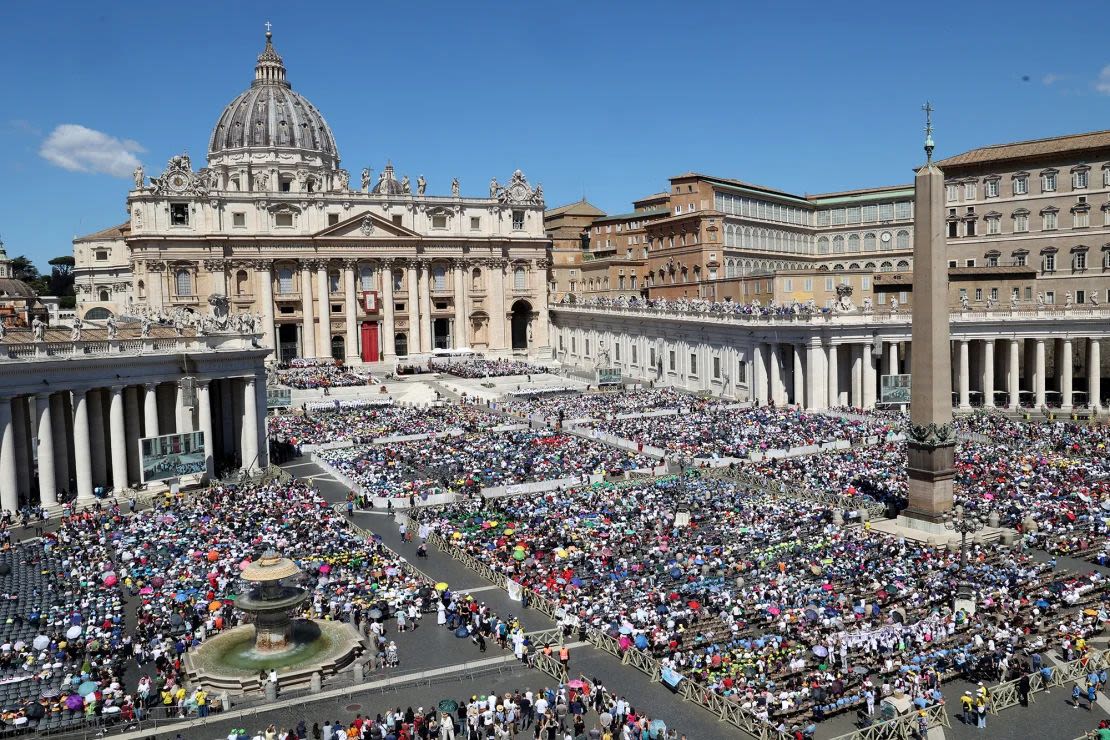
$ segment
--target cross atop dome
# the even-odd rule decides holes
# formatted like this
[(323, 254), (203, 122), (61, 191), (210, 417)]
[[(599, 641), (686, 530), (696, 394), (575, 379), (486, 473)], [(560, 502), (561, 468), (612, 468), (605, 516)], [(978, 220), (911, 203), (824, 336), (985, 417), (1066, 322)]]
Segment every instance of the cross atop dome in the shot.
[(255, 71), (255, 84), (280, 84), (288, 87), (290, 83), (286, 82), (286, 71), (281, 56), (277, 53), (272, 44), (272, 25), (268, 20), (265, 24), (266, 30), (265, 36), (266, 40), (263, 52), (258, 56)]

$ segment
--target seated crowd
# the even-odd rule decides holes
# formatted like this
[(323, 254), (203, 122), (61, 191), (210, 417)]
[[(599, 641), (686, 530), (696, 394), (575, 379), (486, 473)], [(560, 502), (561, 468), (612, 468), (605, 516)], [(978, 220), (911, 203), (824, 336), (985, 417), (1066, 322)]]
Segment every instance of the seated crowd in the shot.
[(296, 412), (267, 416), (269, 438), (288, 442), (296, 446), (348, 441), (358, 444), (366, 444), (381, 437), (439, 433), (454, 429), (466, 432), (476, 432), (503, 422), (500, 418), (483, 413), (477, 406), (453, 404), (427, 408), (418, 408), (387, 405), (360, 406), (343, 404), (337, 407), (322, 405), (315, 408), (309, 405), (303, 412)]
[[(1016, 549), (973, 544), (966, 576), (977, 590), (979, 608), (974, 616), (952, 610), (952, 593), (959, 574), (960, 553), (833, 524), (831, 510), (772, 493), (753, 494), (726, 481), (690, 478), (592, 486), (537, 496), (467, 502), (421, 511), (420, 518), (450, 543), (511, 578), (567, 614), (564, 620), (609, 634), (623, 650), (642, 650), (661, 660), (665, 666), (779, 725), (814, 720), (902, 691), (921, 706), (937, 701), (939, 682), (956, 675), (997, 679), (1000, 666), (1013, 666), (1052, 647), (1071, 646), (1102, 628), (1105, 581), (1097, 574), (1081, 577), (1057, 573)], [(692, 521), (688, 527), (675, 527), (674, 512), (679, 505), (689, 506)]]
[(359, 374), (347, 367), (329, 362), (325, 362), (318, 364), (308, 364), (303, 362), (298, 365), (285, 366), (277, 368), (276, 375), (277, 383), (298, 389), (322, 389), (340, 387), (363, 386), (370, 384), (371, 376)]
[(430, 360), (428, 366), (430, 370), (465, 378), (479, 378), (545, 374), (552, 371), (552, 367), (511, 359), (497, 359), (471, 358), (464, 360)]
[(505, 401), (498, 404), (499, 410), (527, 417), (538, 415), (546, 419), (607, 419), (619, 414), (642, 413), (663, 410), (677, 410), (708, 405), (713, 402), (671, 388), (619, 390), (552, 397)]

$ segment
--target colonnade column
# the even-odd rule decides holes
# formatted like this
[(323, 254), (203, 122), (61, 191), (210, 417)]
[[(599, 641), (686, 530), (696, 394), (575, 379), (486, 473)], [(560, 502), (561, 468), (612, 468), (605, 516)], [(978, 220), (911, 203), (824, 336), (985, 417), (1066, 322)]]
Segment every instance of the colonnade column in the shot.
[(381, 292), (382, 310), (382, 345), (381, 360), (395, 356), (395, 323), (392, 262), (387, 260), (382, 262), (381, 273), (382, 288)]
[(1062, 357), (1058, 358), (1057, 364), (1061, 366), (1061, 382), (1060, 386), (1062, 410), (1071, 410), (1073, 406), (1073, 340), (1065, 337), (1062, 341)]
[(1046, 380), (1045, 376), (1046, 370), (1045, 343), (1044, 339), (1039, 338), (1035, 340), (1035, 370), (1034, 381), (1035, 407), (1039, 409), (1044, 407), (1046, 402)]
[(826, 409), (828, 405), (827, 386), (827, 372), (822, 358), (824, 353), (819, 339), (812, 339), (807, 347), (806, 372), (808, 391), (806, 397), (806, 408), (812, 410)]
[(841, 405), (839, 385), (838, 346), (830, 342), (828, 346), (827, 379), (827, 394), (829, 407), (836, 407)]
[(196, 385), (199, 431), (202, 432), (205, 451), (206, 474), (209, 480), (213, 479), (215, 474), (214, 463), (214, 438), (212, 426), (212, 419), (210, 401), (210, 380), (198, 380)]
[(176, 425), (175, 432), (179, 434), (192, 431), (192, 409), (186, 405), (185, 390), (179, 380), (174, 386), (174, 392), (175, 414)]
[(268, 261), (259, 261), (254, 263), (256, 274), (256, 302), (261, 302), (262, 308), (262, 323), (261, 332), (263, 333), (266, 346), (274, 350), (274, 360), (280, 359), (277, 355), (277, 345), (273, 296), (272, 263)]
[(991, 339), (983, 341), (983, 392), (984, 398), (983, 405), (987, 408), (992, 408), (995, 406), (994, 399), (995, 375), (995, 341)]
[(862, 366), (863, 362), (862, 357), (862, 345), (856, 343), (848, 344), (850, 354), (851, 382), (851, 391), (849, 401), (849, 405), (853, 407), (862, 407), (863, 370)]
[(112, 487), (117, 495), (121, 493), (128, 487), (127, 454), (123, 391), (125, 386), (119, 385), (113, 385), (110, 389), (109, 420), (111, 443), (112, 475)]
[(93, 388), (85, 391), (87, 421), (86, 426), (86, 433), (88, 437), (91, 462), (92, 481), (94, 486), (107, 485), (107, 468), (106, 447), (104, 437), (104, 412), (100, 388)]
[(1008, 381), (1009, 385), (1008, 389), (1009, 395), (1009, 407), (1013, 409), (1018, 409), (1020, 405), (1020, 367), (1019, 363), (1020, 355), (1019, 344), (1021, 340), (1015, 339), (1010, 339), (1009, 344)]
[(958, 366), (959, 409), (970, 409), (969, 360), (969, 348), (967, 340), (958, 340), (958, 351), (959, 355)]
[(421, 343), (420, 339), (421, 333), (421, 320), (419, 308), (419, 266), (415, 260), (410, 260), (407, 266), (407, 281), (408, 285), (407, 304), (409, 319), (409, 325), (407, 343), (409, 355), (420, 353)]
[(769, 364), (770, 394), (771, 399), (777, 405), (782, 405), (784, 401), (784, 388), (782, 376), (781, 355), (781, 346), (776, 342), (769, 343)]
[(861, 348), (863, 368), (862, 377), (862, 407), (866, 409), (870, 409), (874, 408), (876, 401), (876, 385), (877, 381), (876, 374), (875, 357), (872, 344), (862, 344)]
[(55, 480), (60, 484), (59, 488), (68, 488), (71, 480), (71, 458), (69, 452), (70, 439), (68, 423), (72, 423), (72, 416), (69, 416), (66, 404), (68, 393), (50, 393), (49, 400), (53, 438), (53, 447), (55, 454)]
[[(802, 345), (792, 345), (793, 363), (793, 385), (794, 403), (800, 407), (806, 408), (806, 391), (805, 372), (802, 348)], [(812, 395), (812, 389), (809, 394)]]
[(146, 383), (143, 385), (144, 391), (143, 397), (144, 417), (144, 437), (154, 437), (160, 434), (158, 418), (156, 383)]
[(1101, 395), (1100, 380), (1101, 364), (1099, 338), (1090, 338), (1089, 343), (1087, 367), (1088, 377), (1088, 388), (1089, 404), (1092, 409), (1097, 409), (1101, 408)]
[(343, 262), (343, 285), (345, 300), (345, 327), (346, 331), (345, 352), (345, 362), (349, 365), (362, 360), (359, 350), (359, 339), (357, 319), (357, 302), (355, 268), (357, 264), (354, 260), (348, 260)]
[(502, 259), (493, 259), (488, 262), (491, 280), (490, 285), (490, 299), (491, 303), (489, 335), (491, 348), (496, 350), (505, 349), (510, 349), (510, 343), (506, 339), (506, 327), (507, 315), (505, 303), (505, 289), (504, 272), (507, 262)]
[(753, 380), (754, 390), (753, 397), (757, 405), (766, 405), (769, 399), (768, 386), (768, 377), (766, 360), (767, 350), (767, 345), (764, 343), (758, 343), (753, 348)]
[(33, 467), (33, 456), (28, 445), (29, 416), (25, 397), (18, 396), (11, 399), (12, 417), (12, 424), (14, 431), (14, 445), (17, 482), (17, 494), (29, 499), (31, 489), (31, 471)]
[(331, 358), (331, 353), (330, 286), (328, 264), (325, 260), (316, 263), (317, 285), (317, 299), (319, 303), (318, 330), (316, 335), (317, 345), (316, 357), (321, 358)]
[(895, 375), (899, 374), (898, 351), (898, 346), (897, 342), (885, 342), (886, 354), (886, 374), (891, 375)]
[(15, 515), (19, 507), (17, 468), (15, 449), (15, 437), (16, 431), (14, 427), (12, 409), (12, 397), (0, 397), (0, 507)]
[(420, 352), (429, 354), (432, 350), (432, 329), (430, 271), (431, 267), (430, 262), (424, 261), (419, 266), (419, 276), (418, 285), (419, 289), (421, 321), (420, 326)]
[(93, 500), (93, 475), (89, 428), (90, 421), (89, 406), (89, 390), (73, 390), (74, 417), (73, 424), (74, 452), (77, 488), (77, 498), (76, 503), (83, 506), (87, 504)]
[(57, 482), (55, 470), (55, 460), (53, 427), (51, 415), (51, 393), (44, 393), (35, 395), (36, 426), (38, 438), (38, 475), (40, 504), (43, 508), (57, 505)]
[(300, 277), (300, 282), (302, 313), (302, 320), (301, 355), (305, 358), (316, 358), (316, 346), (315, 323), (312, 293), (312, 273), (308, 262), (301, 264)]
[(138, 483), (141, 479), (140, 462), (138, 450), (138, 441), (141, 436), (140, 410), (138, 396), (139, 386), (128, 386), (124, 391), (124, 403), (125, 435), (128, 465), (127, 464), (128, 478), (131, 483)]
[(257, 405), (254, 376), (242, 379), (243, 416), (242, 431), (242, 467), (247, 470), (254, 470), (258, 468), (258, 457), (259, 449)]
[(453, 267), (454, 287), (453, 292), (454, 314), (454, 327), (453, 336), (455, 349), (460, 349), (468, 346), (468, 336), (466, 314), (466, 302), (464, 264), (462, 260), (455, 260)]

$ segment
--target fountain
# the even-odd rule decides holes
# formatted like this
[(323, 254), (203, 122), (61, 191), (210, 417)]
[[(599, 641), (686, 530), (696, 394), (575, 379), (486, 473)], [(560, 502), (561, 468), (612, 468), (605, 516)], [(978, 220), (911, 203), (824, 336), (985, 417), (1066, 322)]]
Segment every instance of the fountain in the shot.
[(292, 561), (271, 550), (242, 570), (241, 578), (252, 586), (235, 598), (235, 607), (250, 616), (253, 623), (239, 626), (208, 639), (198, 649), (185, 655), (186, 670), (192, 682), (210, 689), (244, 693), (262, 688), (262, 680), (268, 671), (277, 670), (281, 687), (288, 688), (310, 683), (313, 673), (327, 675), (336, 673), (351, 663), (363, 650), (361, 635), (348, 623), (294, 618), (290, 615), (310, 597), (306, 589), (282, 582), (300, 575), (301, 571)]

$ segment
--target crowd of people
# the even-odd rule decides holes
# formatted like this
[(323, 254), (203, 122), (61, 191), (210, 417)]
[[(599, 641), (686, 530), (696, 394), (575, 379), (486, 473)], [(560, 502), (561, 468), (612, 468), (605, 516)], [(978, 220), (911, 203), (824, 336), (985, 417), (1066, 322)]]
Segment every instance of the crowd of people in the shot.
[(552, 371), (552, 367), (519, 360), (505, 358), (499, 359), (470, 358), (463, 360), (433, 359), (429, 361), (429, 369), (435, 372), (445, 373), (459, 377), (472, 379), (523, 375), (527, 376), (545, 374)]
[(469, 433), (481, 431), (503, 422), (500, 418), (483, 413), (477, 406), (449, 404), (423, 408), (376, 404), (359, 405), (355, 403), (334, 406), (324, 405), (267, 417), (268, 433), (271, 439), (281, 440), (297, 446), (341, 442), (367, 444), (382, 437), (442, 433), (453, 429)]
[(338, 387), (364, 386), (370, 384), (372, 378), (367, 374), (360, 374), (348, 367), (333, 361), (317, 361), (299, 360), (289, 364), (279, 366), (275, 374), (277, 383), (296, 389), (326, 389)]
[(491, 430), (413, 441), (394, 442), (387, 445), (363, 445), (319, 451), (317, 457), (360, 487), (365, 494), (382, 497), (407, 497), (439, 492), (476, 493), (484, 487), (530, 482), (583, 477), (594, 474), (616, 474), (628, 470), (652, 467), (657, 461), (641, 454), (626, 452), (596, 441), (566, 434), (521, 429), (495, 432)]
[(608, 419), (618, 414), (642, 413), (663, 410), (675, 410), (707, 407), (715, 402), (670, 388), (603, 391), (543, 398), (515, 399), (498, 403), (498, 408), (503, 411), (527, 417), (538, 416), (551, 420)]
[[(712, 301), (700, 298), (683, 297), (674, 299), (662, 298), (649, 298), (620, 296), (615, 298), (600, 296), (587, 298), (578, 302), (578, 305), (600, 308), (620, 308), (663, 311), (678, 313), (692, 313), (764, 317), (777, 316), (782, 317), (828, 313), (831, 309), (818, 307), (812, 299), (804, 303), (796, 301), (781, 304), (774, 300), (765, 305), (757, 299), (747, 303), (736, 302), (729, 299), (722, 301)], [(570, 304), (569, 297), (564, 295), (563, 304)]]
[[(1016, 666), (1021, 658), (1088, 637), (1103, 627), (1105, 583), (1101, 576), (1060, 575), (1016, 549), (974, 544), (967, 573), (959, 573), (959, 553), (835, 524), (831, 510), (772, 492), (753, 494), (726, 481), (692, 478), (598, 485), (531, 497), (465, 502), (420, 512), (423, 520), (448, 541), (562, 610), (569, 622), (608, 633), (624, 650), (639, 649), (661, 660), (664, 666), (735, 701), (754, 714), (785, 726), (871, 705), (900, 691), (922, 706), (937, 700), (939, 682), (954, 675), (996, 680), (1000, 665)], [(980, 609), (973, 615), (951, 609), (954, 584), (964, 577), (976, 588)], [(690, 526), (675, 526), (675, 510), (686, 506), (692, 514)]]

